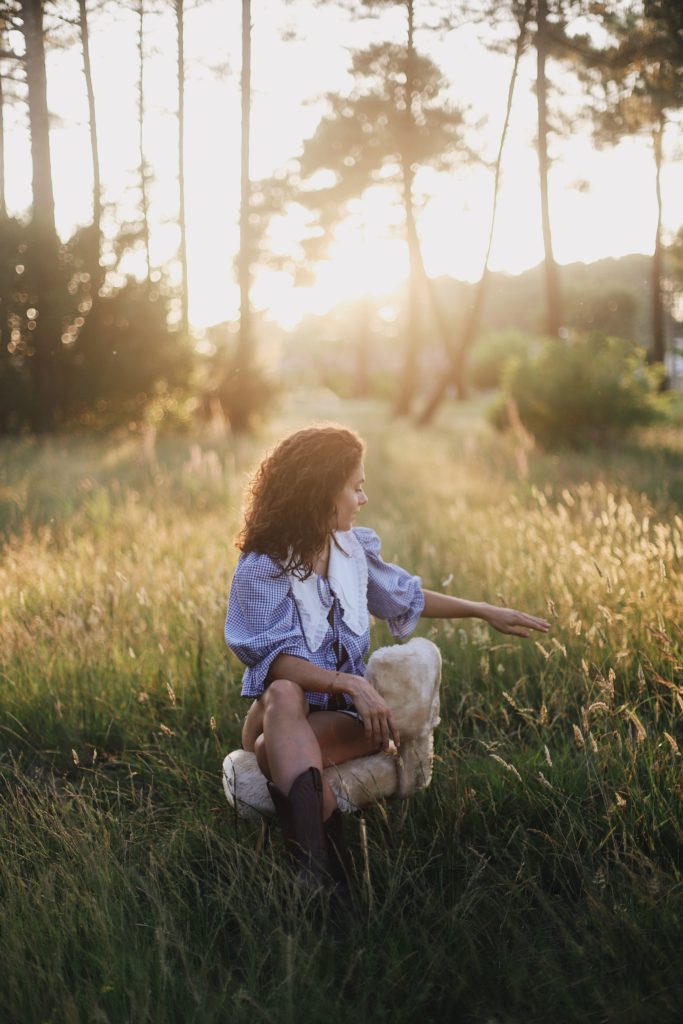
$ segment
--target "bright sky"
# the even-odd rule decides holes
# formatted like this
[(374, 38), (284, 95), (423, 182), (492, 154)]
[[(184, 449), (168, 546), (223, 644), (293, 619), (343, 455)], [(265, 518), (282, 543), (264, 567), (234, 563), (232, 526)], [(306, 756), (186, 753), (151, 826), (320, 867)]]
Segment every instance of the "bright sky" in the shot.
[[(238, 242), (240, 115), (239, 99), (241, 4), (236, 0), (197, 0), (186, 13), (187, 109), (186, 169), (190, 318), (197, 329), (236, 315), (238, 300), (233, 264)], [(399, 6), (379, 20), (354, 23), (334, 6), (275, 1), (253, 5), (253, 54), (252, 177), (266, 176), (298, 154), (302, 138), (312, 133), (323, 108), (322, 93), (349, 87), (349, 48), (388, 38), (403, 39), (405, 13)], [(572, 140), (554, 140), (551, 196), (555, 251), (559, 263), (652, 251), (656, 218), (653, 155), (646, 139), (629, 139), (616, 148), (597, 152), (586, 130), (579, 128)], [(380, 296), (398, 285), (407, 272), (405, 244), (390, 236), (399, 216), (387, 190), (375, 189), (342, 226), (312, 289), (294, 289), (287, 276), (257, 269), (253, 291), (254, 304), (285, 326), (292, 326), (307, 311), (323, 312), (339, 300), (367, 291)], [(105, 200), (112, 204), (110, 230), (135, 213), (137, 200), (137, 17), (121, 3), (92, 17), (91, 42)], [(481, 271), (490, 213), (492, 176), (482, 167), (471, 166), (445, 176), (426, 169), (415, 181), (423, 200), (419, 225), (428, 272), (475, 280)], [(152, 263), (159, 266), (172, 259), (177, 247), (176, 104), (174, 19), (169, 4), (164, 15), (147, 15), (145, 154), (152, 169)], [(531, 61), (527, 60), (521, 71), (505, 159), (492, 268), (517, 273), (539, 262), (542, 256), (536, 158), (534, 149), (535, 117)], [(49, 103), (54, 117), (51, 143), (59, 231), (66, 235), (90, 216), (91, 182), (86, 100), (78, 46), (50, 54), (48, 68)], [(481, 43), (483, 28), (466, 27), (439, 38), (432, 32), (418, 32), (417, 45), (429, 52), (452, 78), (454, 101), (472, 107), (472, 121), (484, 116), (489, 120), (471, 139), (488, 160), (494, 155), (503, 116), (511, 58), (490, 53)], [(30, 164), (25, 111), (18, 105), (6, 113), (7, 195), (10, 211), (24, 211), (30, 202)], [(665, 228), (674, 232), (683, 222), (683, 165), (670, 137), (663, 183)], [(289, 241), (290, 228), (280, 224), (280, 244)], [(141, 269), (141, 262), (132, 258), (127, 269)], [(417, 3), (418, 15), (430, 5)], [(572, 109), (571, 92), (563, 108)]]

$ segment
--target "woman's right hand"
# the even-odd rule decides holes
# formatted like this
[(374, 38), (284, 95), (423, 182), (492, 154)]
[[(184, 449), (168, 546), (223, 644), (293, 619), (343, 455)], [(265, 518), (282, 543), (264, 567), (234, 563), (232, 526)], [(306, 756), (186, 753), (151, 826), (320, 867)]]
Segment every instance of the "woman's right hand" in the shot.
[(344, 680), (347, 691), (352, 698), (357, 711), (362, 716), (366, 737), (380, 744), (386, 752), (389, 748), (389, 743), (392, 737), (398, 751), (400, 747), (400, 738), (393, 714), (386, 702), (372, 685), (365, 678), (358, 676), (351, 676), (349, 682), (353, 681), (350, 686)]

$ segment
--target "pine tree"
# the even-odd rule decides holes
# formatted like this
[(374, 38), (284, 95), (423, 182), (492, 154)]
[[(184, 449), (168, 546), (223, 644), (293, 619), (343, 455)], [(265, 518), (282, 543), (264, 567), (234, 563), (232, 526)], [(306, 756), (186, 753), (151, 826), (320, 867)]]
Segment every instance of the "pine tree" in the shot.
[(673, 114), (683, 107), (683, 12), (677, 0), (646, 0), (642, 4), (624, 9), (622, 4), (613, 2), (600, 5), (602, 22), (613, 40), (600, 60), (593, 62), (593, 79), (596, 89), (596, 137), (601, 144), (614, 143), (631, 134), (649, 137), (652, 147), (654, 169), (653, 180), (657, 212), (654, 232), (651, 277), (651, 324), (652, 338), (649, 354), (650, 362), (664, 362), (666, 346), (663, 288), (664, 268), (664, 249), (662, 237), (662, 200), (661, 181), (664, 158), (664, 139)]

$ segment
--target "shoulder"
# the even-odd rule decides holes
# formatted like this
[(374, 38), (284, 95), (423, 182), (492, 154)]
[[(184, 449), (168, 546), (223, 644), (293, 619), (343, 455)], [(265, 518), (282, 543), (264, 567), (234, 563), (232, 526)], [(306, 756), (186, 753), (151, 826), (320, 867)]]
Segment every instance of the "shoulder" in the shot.
[(239, 591), (250, 589), (272, 588), (276, 590), (282, 589), (289, 590), (289, 579), (283, 574), (281, 565), (267, 554), (255, 552), (248, 552), (240, 556), (233, 577), (233, 586)]
[(381, 549), (381, 542), (377, 533), (369, 527), (353, 527), (352, 532), (356, 539), (367, 555), (379, 556)]

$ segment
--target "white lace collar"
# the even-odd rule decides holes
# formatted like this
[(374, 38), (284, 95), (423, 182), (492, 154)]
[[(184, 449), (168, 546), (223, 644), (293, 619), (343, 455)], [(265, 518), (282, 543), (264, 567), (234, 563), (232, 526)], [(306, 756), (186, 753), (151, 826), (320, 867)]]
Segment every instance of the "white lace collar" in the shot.
[[(367, 599), (368, 570), (364, 550), (353, 532), (334, 532), (331, 542), (327, 580), (332, 594), (338, 598), (344, 622), (357, 636), (366, 632), (369, 626)], [(298, 611), (307, 645), (311, 651), (318, 651), (329, 627), (328, 614), (332, 603), (322, 577), (314, 574), (304, 581), (288, 573), (292, 592)]]

